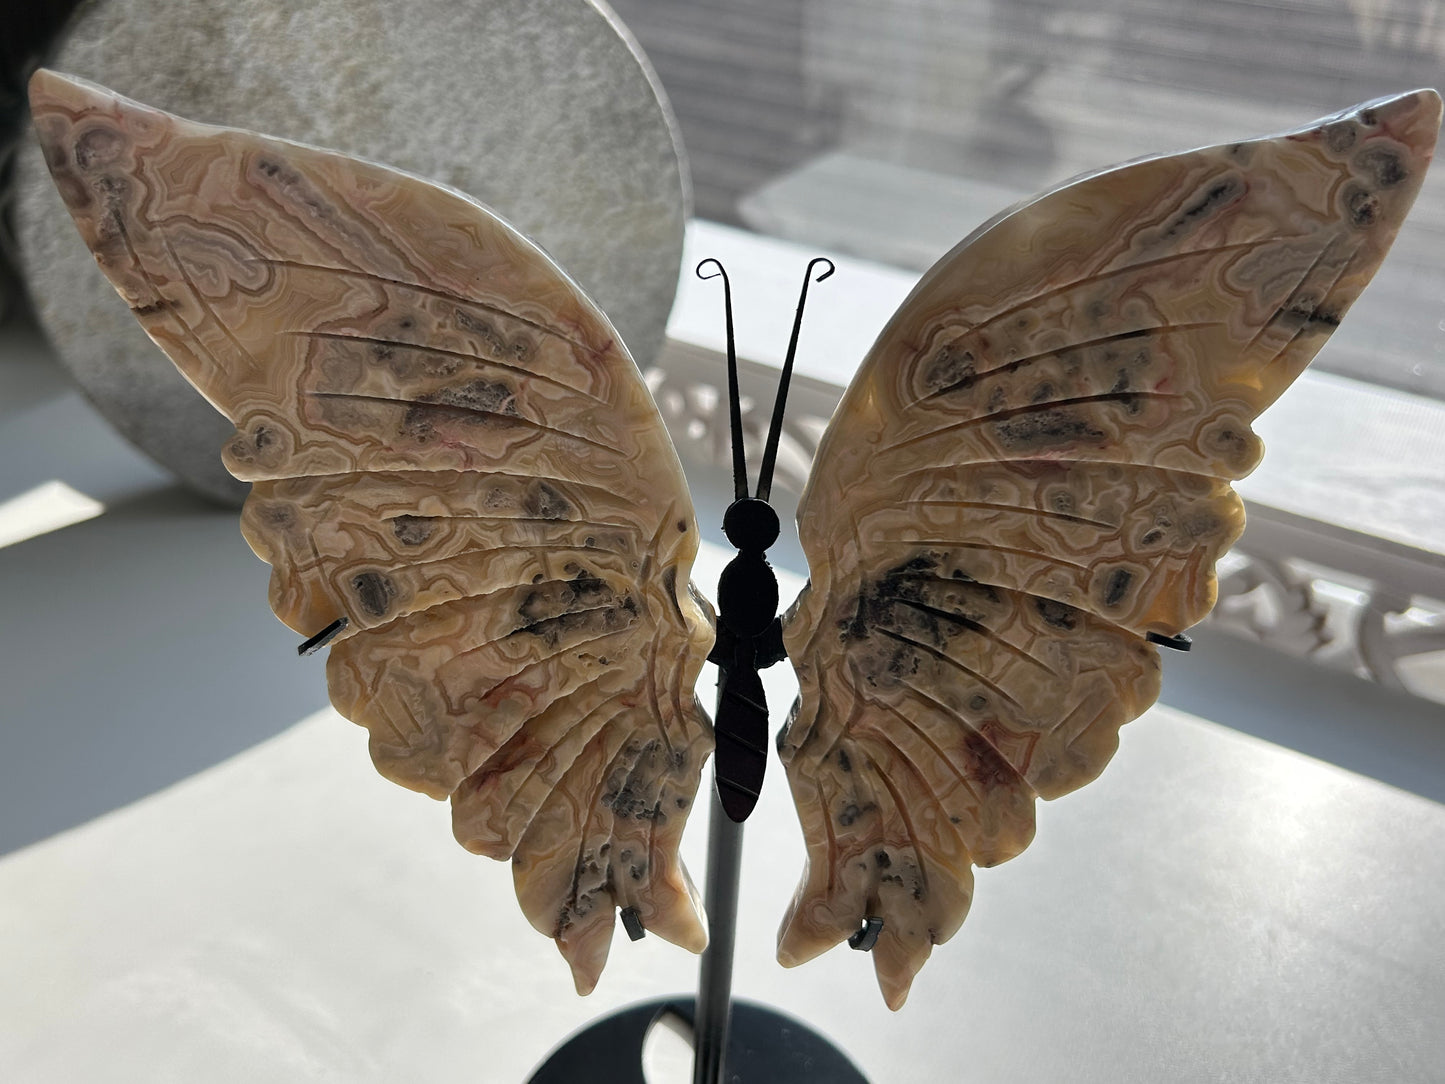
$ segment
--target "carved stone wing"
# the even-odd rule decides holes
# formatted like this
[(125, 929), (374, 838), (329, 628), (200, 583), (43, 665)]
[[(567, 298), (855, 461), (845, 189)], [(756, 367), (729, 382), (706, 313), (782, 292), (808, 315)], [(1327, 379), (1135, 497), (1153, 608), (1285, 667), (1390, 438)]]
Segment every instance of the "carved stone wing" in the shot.
[(242, 518), (246, 539), (273, 568), (270, 602), (283, 622), (307, 637), (344, 618), (326, 666), (333, 704), (368, 730), (375, 766), (392, 780), (452, 804), (455, 835), (470, 851), (513, 862), (517, 894), (532, 925), (556, 940), (584, 994), (604, 967), (617, 908), (634, 908), (646, 929), (697, 952), (707, 941), (700, 906), (676, 851), (713, 737), (692, 688), (712, 641), (712, 615), (689, 589), (698, 536), (681, 467), (639, 373), (605, 317), (539, 249), (470, 198), (374, 164), (244, 132), (194, 124), (44, 71), (30, 84), (34, 120), (55, 180), (98, 262), (154, 340), (237, 429), (223, 454), (228, 470), (254, 485)]
[(1376, 270), (1419, 188), (1440, 122), (1440, 97), (1424, 90), (1368, 105), (1286, 135), (1142, 161), (1066, 185), (1001, 215), (930, 269), (879, 338), (833, 417), (797, 517), (812, 581), (786, 618), (785, 640), (802, 696), (779, 743), (808, 844), (807, 872), (780, 930), (779, 959), (792, 966), (852, 935), (867, 916), (885, 920), (873, 957), (885, 1000), (896, 1009), (931, 950), (958, 930), (972, 898), (972, 866), (998, 864), (1025, 849), (1034, 833), (1034, 799), (1060, 796), (1095, 778), (1115, 752), (1120, 725), (1140, 714), (1159, 693), (1159, 657), (1145, 634), (1174, 635), (1200, 620), (1215, 602), (1214, 563), (1243, 530), (1243, 507), (1229, 484), (1256, 466), (1263, 450), (1249, 423), (1301, 372)]

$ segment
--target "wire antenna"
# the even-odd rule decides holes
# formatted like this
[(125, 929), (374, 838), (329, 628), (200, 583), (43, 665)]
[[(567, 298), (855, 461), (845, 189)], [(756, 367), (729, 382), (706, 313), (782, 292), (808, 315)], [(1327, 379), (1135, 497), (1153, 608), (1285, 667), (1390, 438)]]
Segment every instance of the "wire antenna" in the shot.
[[(729, 278), (723, 265), (716, 258), (708, 258), (701, 261), (696, 268), (697, 277), (704, 280), (721, 277), (723, 281), (728, 365), (730, 420), (735, 500), (747, 499), (747, 481), (738, 379), (732, 304)], [(705, 275), (704, 268), (710, 264), (717, 269), (713, 272)]]
[[(788, 348), (776, 396), (761, 468), (756, 497), (766, 502), (770, 496), (772, 479), (782, 427), (788, 391), (800, 333), (801, 324), (810, 282), (822, 282), (832, 275), (836, 269), (834, 263), (825, 257), (817, 257), (809, 262), (804, 276)], [(828, 269), (813, 280), (813, 269), (821, 264), (826, 264)]]

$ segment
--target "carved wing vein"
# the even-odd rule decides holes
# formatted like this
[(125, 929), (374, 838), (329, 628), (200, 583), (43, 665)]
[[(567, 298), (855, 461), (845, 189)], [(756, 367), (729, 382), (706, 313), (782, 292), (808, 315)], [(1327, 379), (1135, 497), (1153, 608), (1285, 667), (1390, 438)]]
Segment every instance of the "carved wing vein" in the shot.
[(349, 392), (308, 390), (301, 391), (302, 397), (312, 399), (361, 401), (409, 407), (414, 409), (442, 414), (460, 415), (495, 419), (506, 425), (532, 430), (536, 432), (575, 441), (609, 454), (622, 455), (621, 449), (579, 434), (547, 425), (515, 414), (452, 402), (442, 402), (396, 396), (386, 396)]
[(558, 329), (493, 304), (446, 290), (355, 268), (348, 268), (275, 258), (253, 257), (241, 262), (258, 262), (270, 266), (277, 266), (358, 278), (384, 285), (401, 287), (449, 301), (474, 306), (493, 315), (512, 319), (539, 332), (559, 339), (580, 350), (590, 354), (592, 350), (587, 345)]
[[(1312, 326), (1306, 319), (1285, 344), (1262, 366), (1266, 371), (1272, 369), (1289, 351), (1295, 344), (1304, 332)], [(1347, 258), (1339, 270), (1331, 280), (1329, 286), (1320, 292), (1321, 301), (1332, 294), (1338, 284), (1351, 269), (1355, 262), (1358, 250)]]
[[(528, 732), (533, 720), (528, 720), (474, 772), (468, 776), (467, 782), (488, 776), (494, 771), (493, 762), (506, 763), (515, 757), (515, 750), (532, 737)], [(532, 756), (526, 774), (516, 785), (512, 795), (502, 812), (503, 819), (515, 809), (527, 787), (537, 776), (545, 762), (545, 756)], [(623, 697), (621, 692), (612, 694), (590, 706), (588, 710), (571, 724), (568, 733), (575, 732)], [(570, 696), (562, 699), (567, 703), (585, 702), (588, 695), (598, 687), (601, 679), (595, 679), (577, 688)], [(546, 786), (546, 790), (536, 805), (541, 805), (561, 781), (569, 762), (558, 774), (557, 779)], [(625, 708), (612, 713), (598, 726), (599, 730), (608, 725), (626, 710)], [(553, 743), (547, 751), (555, 756), (557, 743)]]
[(985, 624), (949, 610), (933, 606), (922, 601), (903, 597), (896, 595), (886, 596), (888, 600), (897, 602), (919, 611), (951, 622), (962, 628), (975, 632), (998, 644), (1016, 657), (1023, 659), (1055, 678), (1062, 676), (1057, 671), (1032, 654), (1012, 643)]
[[(1294, 299), (1334, 248), (1340, 242), (1338, 238), (1332, 237), (1327, 240), (1301, 274), (1298, 280), (1287, 296), (1286, 304)], [(1245, 345), (1242, 352), (1251, 351), (1261, 339), (1275, 328), (1275, 320), (1271, 318), (1262, 322), (1254, 335)]]
[[(933, 751), (937, 759), (936, 764), (945, 768), (976, 801), (982, 798), (974, 782), (961, 771), (954, 758), (945, 752), (930, 735), (907, 714), (887, 702), (880, 701), (879, 706), (906, 728), (910, 730)], [(927, 780), (921, 767), (899, 747), (879, 731), (874, 731), (879, 741), (886, 740), (912, 764), (922, 779)], [(965, 720), (959, 719), (960, 723), (975, 734), (979, 733)], [(931, 785), (924, 784), (930, 795), (935, 793)], [(954, 718), (958, 718), (956, 713), (950, 713)]]
[[(914, 851), (919, 881), (912, 891), (916, 900), (921, 899), (927, 894), (929, 881), (925, 853), (907, 806), (894, 783), (871, 756), (866, 756), (866, 763), (887, 792), (892, 803), (894, 813), (904, 826), (910, 848)], [(880, 874), (875, 870), (875, 879)]]
[[(969, 375), (941, 388), (936, 389), (906, 405), (905, 409), (960, 391), (973, 389), (983, 378), (1015, 374), (1026, 366), (1041, 360), (1112, 343), (1162, 334), (1186, 333), (1207, 328), (1226, 326), (1223, 321), (1200, 321), (1202, 322), (1168, 324), (1132, 329), (1069, 343), (1030, 354)], [(992, 414), (969, 419), (975, 421), (989, 420)]]
[[(1114, 468), (1137, 472), (1159, 472), (1198, 484), (1214, 485), (1221, 481), (1217, 476), (1179, 468), (1114, 458), (1091, 458), (1087, 460), (1064, 458), (1045, 458), (1034, 456), (1006, 459), (1007, 463), (1023, 466), (1032, 464), (1056, 469), (1082, 466), (1088, 468), (1096, 466)], [(924, 478), (931, 480), (943, 480), (955, 472), (967, 472), (979, 466), (975, 460), (950, 465), (932, 466), (910, 469), (900, 476), (901, 480)]]
[(914, 507), (946, 507), (1013, 512), (1035, 517), (1077, 523), (1112, 531), (1118, 530), (1119, 524), (1074, 514), (1033, 507), (994, 502), (938, 499), (933, 498), (905, 499), (899, 503)]
[(1012, 315), (1037, 307), (1041, 302), (1084, 286), (1092, 285), (1135, 272), (1162, 267), (1197, 257), (1216, 257), (1225, 253), (1248, 251), (1265, 245), (1307, 239), (1309, 234), (1286, 234), (1204, 248), (1174, 252), (1155, 258), (1106, 269), (1094, 274), (1080, 277), (1040, 292), (1014, 303), (979, 322), (968, 327), (969, 332), (983, 330)]
[(918, 538), (877, 539), (875, 546), (880, 551), (915, 548), (921, 546), (974, 549), (1025, 556), (1048, 563), (1068, 567), (1087, 572), (1091, 567), (1079, 562), (1033, 550), (979, 542), (961, 541), (956, 539)]
[(1178, 394), (1152, 391), (1124, 391), (1043, 401), (991, 412), (934, 429), (918, 436), (883, 446), (879, 451), (880, 455), (899, 451), (924, 442), (931, 441), (992, 422), (1001, 422), (1018, 416), (1055, 410), (1059, 408), (1094, 403), (1119, 403), (1127, 408), (1138, 400), (1173, 401), (1184, 400), (1184, 396)]
[(583, 396), (595, 403), (602, 403), (606, 401), (589, 390), (563, 381), (543, 372), (508, 363), (490, 356), (446, 348), (426, 343), (411, 342), (367, 335), (306, 329), (287, 329), (276, 332), (281, 336), (299, 337), (327, 341), (354, 342), (384, 348), (400, 348), (443, 357), (474, 361), (530, 379), (535, 379), (572, 393)]
[(992, 680), (941, 650), (933, 646), (914, 639), (896, 631), (882, 626), (872, 630), (878, 634), (925, 652), (939, 661), (973, 678), (1015, 707), (1022, 710), (1022, 706), (1009, 692)]

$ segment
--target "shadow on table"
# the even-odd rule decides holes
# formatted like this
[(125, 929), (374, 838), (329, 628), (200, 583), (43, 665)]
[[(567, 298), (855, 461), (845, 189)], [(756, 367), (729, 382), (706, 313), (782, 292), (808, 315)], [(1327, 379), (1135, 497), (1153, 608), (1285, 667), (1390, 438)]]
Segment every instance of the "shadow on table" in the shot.
[(1345, 673), (1329, 670), (1220, 632), (1205, 629), (1195, 634), (1194, 648), (1187, 655), (1166, 657), (1162, 702), (1201, 717), (1439, 802), (1445, 802), (1445, 709), (1438, 704), (1391, 690)]
[(297, 659), (295, 636), (275, 619), (266, 603), (269, 569), (252, 554), (237, 529), (237, 514), (176, 487), (150, 490), (95, 519), (0, 550), (0, 812), (0, 853), (34, 842), (167, 786), (270, 737), (327, 703), (323, 659)]

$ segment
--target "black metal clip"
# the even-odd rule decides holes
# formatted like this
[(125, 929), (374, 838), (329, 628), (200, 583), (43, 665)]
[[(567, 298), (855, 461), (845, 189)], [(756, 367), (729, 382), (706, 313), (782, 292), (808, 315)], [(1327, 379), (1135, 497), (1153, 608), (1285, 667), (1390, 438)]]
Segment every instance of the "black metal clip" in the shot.
[(621, 922), (630, 940), (635, 942), (641, 940), (645, 935), (645, 929), (641, 921), (639, 913), (635, 907), (630, 906), (620, 910)]
[(1192, 646), (1192, 639), (1184, 633), (1167, 637), (1149, 630), (1146, 634), (1146, 640), (1151, 643), (1178, 651), (1189, 651)]
[(877, 917), (869, 917), (864, 919), (863, 923), (857, 931), (848, 938), (849, 947), (858, 951), (872, 951), (884, 927), (884, 919)]
[(298, 656), (308, 656), (313, 654), (329, 643), (349, 625), (349, 618), (341, 617), (299, 645), (297, 649)]

